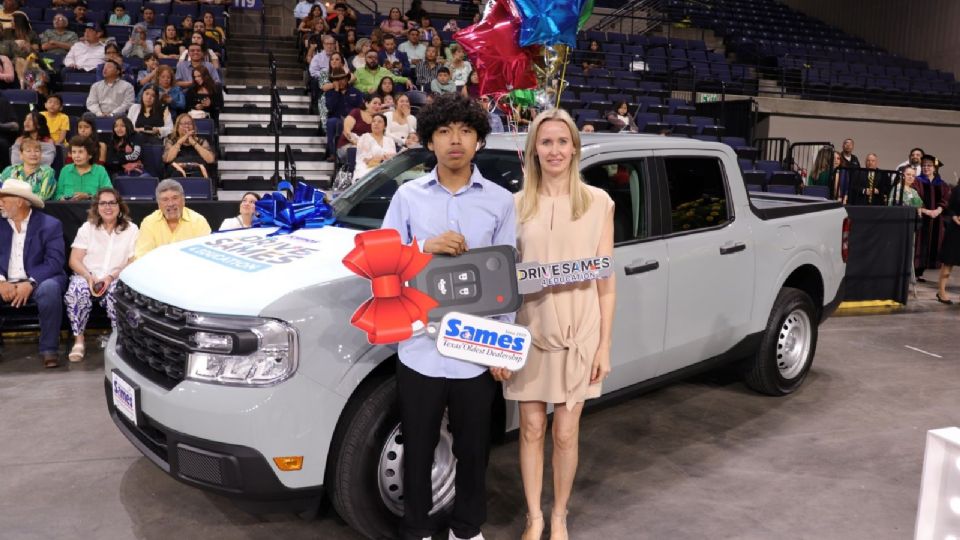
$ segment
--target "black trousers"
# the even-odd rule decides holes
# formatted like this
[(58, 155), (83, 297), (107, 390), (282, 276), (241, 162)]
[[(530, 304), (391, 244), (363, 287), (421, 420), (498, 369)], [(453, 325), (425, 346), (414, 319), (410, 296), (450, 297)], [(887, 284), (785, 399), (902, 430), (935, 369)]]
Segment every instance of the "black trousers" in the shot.
[(492, 400), (498, 386), (488, 371), (472, 379), (454, 379), (427, 377), (398, 362), (397, 378), (404, 449), (403, 464), (404, 511), (403, 530), (405, 538), (421, 538), (434, 535), (437, 525), (428, 516), (433, 505), (431, 475), (435, 447), (439, 441), (443, 412), (447, 410), (450, 430), (453, 436), (453, 453), (457, 459), (455, 484), (456, 495), (449, 527), (458, 538), (470, 538), (480, 533), (480, 527), (486, 520), (486, 496), (485, 477), (489, 454)]

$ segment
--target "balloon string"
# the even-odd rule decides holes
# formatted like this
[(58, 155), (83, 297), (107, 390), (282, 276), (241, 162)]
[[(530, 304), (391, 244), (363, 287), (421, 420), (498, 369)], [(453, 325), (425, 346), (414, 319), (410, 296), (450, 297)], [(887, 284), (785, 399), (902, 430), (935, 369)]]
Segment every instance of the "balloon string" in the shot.
[(563, 64), (557, 90), (557, 99), (556, 108), (559, 108), (565, 81), (565, 74), (568, 63), (568, 57), (570, 50), (570, 46), (565, 46), (564, 49), (563, 60)]

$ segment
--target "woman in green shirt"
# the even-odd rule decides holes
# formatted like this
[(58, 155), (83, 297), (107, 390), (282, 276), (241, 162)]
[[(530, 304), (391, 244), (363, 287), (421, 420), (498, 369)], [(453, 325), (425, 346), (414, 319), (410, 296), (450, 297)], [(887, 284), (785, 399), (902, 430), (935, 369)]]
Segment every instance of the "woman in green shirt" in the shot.
[(50, 167), (42, 164), (42, 150), (40, 141), (30, 138), (23, 138), (19, 144), (20, 154), (23, 162), (21, 164), (8, 166), (0, 174), (0, 182), (12, 178), (20, 179), (31, 185), (33, 193), (45, 200), (49, 200), (54, 194), (56, 186), (56, 178), (54, 170)]
[(105, 167), (91, 162), (98, 149), (96, 143), (90, 138), (75, 135), (69, 142), (71, 155), (73, 163), (64, 166), (61, 171), (54, 195), (54, 200), (83, 200), (92, 198), (100, 188), (113, 186)]

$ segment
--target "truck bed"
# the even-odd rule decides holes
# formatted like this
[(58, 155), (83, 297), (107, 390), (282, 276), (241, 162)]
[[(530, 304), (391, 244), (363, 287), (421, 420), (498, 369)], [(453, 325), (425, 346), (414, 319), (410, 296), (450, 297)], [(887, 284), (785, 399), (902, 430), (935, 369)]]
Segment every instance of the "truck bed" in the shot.
[(749, 195), (751, 209), (761, 220), (768, 220), (819, 212), (843, 207), (840, 202), (821, 198), (797, 195), (762, 193), (751, 193)]

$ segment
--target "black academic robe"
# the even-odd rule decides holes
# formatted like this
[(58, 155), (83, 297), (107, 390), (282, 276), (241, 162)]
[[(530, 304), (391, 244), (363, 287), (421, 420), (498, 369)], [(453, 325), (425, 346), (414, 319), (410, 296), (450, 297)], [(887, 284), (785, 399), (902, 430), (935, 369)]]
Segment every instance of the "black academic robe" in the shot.
[[(943, 237), (943, 215), (933, 218), (926, 216), (922, 216), (921, 228), (919, 236), (915, 259), (915, 269), (918, 276), (925, 268), (939, 268), (939, 253)], [(931, 210), (938, 208), (946, 208), (951, 194), (951, 186), (937, 176), (931, 181), (921, 174), (915, 182), (914, 186), (923, 200), (924, 208)]]

